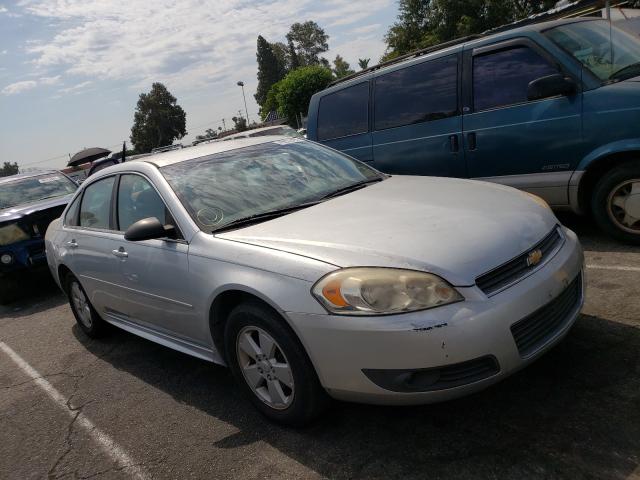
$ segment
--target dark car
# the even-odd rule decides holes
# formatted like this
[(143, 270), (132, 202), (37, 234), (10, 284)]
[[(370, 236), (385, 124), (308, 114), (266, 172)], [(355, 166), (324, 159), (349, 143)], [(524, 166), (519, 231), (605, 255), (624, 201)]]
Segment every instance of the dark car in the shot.
[(44, 244), (44, 238), (48, 225), (61, 214), (77, 187), (75, 182), (60, 172), (55, 171), (21, 174), (0, 178), (0, 304), (10, 301), (16, 292), (17, 280), (22, 276), (42, 267), (46, 268), (46, 258)]

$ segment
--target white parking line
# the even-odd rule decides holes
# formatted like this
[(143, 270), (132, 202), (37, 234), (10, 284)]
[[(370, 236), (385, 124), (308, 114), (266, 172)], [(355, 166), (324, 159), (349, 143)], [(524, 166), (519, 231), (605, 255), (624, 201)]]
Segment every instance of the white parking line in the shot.
[(586, 267), (590, 269), (611, 270), (617, 271), (640, 272), (640, 267), (633, 267), (619, 266), (607, 265), (587, 264)]
[(122, 448), (108, 435), (96, 427), (83, 413), (69, 409), (66, 398), (59, 392), (32, 367), (5, 343), (0, 341), (0, 349), (56, 403), (60, 407), (72, 418), (76, 417), (76, 423), (86, 431), (103, 449), (117, 464), (130, 473), (135, 479), (145, 479), (150, 478)]

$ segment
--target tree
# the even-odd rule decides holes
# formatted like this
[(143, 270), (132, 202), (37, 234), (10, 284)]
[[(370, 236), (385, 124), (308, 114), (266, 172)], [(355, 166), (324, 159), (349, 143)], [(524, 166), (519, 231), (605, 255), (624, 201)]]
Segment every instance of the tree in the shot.
[(234, 122), (234, 127), (237, 132), (241, 132), (247, 130), (247, 122), (245, 118), (241, 116), (239, 117), (234, 117), (236, 116), (232, 117), (232, 121)]
[(292, 56), (292, 61), (295, 57), (300, 66), (304, 66), (320, 64), (321, 62), (319, 55), (329, 49), (327, 42), (329, 37), (319, 25), (311, 20), (303, 23), (294, 23), (290, 28), (289, 32), (286, 36)]
[(217, 138), (218, 134), (215, 130), (214, 130), (210, 128), (205, 130), (205, 134), (203, 135), (197, 135), (196, 137), (196, 141), (200, 141), (213, 139)]
[(358, 60), (358, 63), (361, 70), (367, 69), (370, 61), (370, 58), (362, 58)]
[(282, 69), (283, 74), (281, 78), (288, 73), (291, 69), (291, 60), (289, 52), (289, 46), (282, 42), (269, 43), (273, 52), (279, 65)]
[(266, 100), (267, 94), (272, 85), (284, 77), (286, 73), (285, 68), (284, 59), (279, 60), (273, 50), (273, 46), (266, 41), (263, 36), (258, 36), (257, 41), (257, 52), (256, 54), (258, 66), (258, 84), (256, 92), (254, 96), (258, 105), (262, 106)]
[(146, 153), (155, 148), (172, 144), (175, 139), (180, 139), (187, 134), (186, 127), (186, 113), (177, 103), (176, 99), (162, 83), (153, 83), (150, 93), (140, 94), (136, 109), (130, 137), (137, 153)]
[(313, 94), (324, 89), (332, 81), (333, 77), (331, 70), (318, 65), (313, 65), (300, 68), (288, 73), (283, 80), (274, 85), (276, 92), (273, 96), (277, 105), (277, 109), (281, 114), (285, 115), (291, 125), (297, 125), (296, 118), (300, 115), (307, 116), (308, 110), (309, 102)]
[(17, 163), (16, 162), (12, 163), (5, 161), (3, 166), (0, 170), (0, 177), (4, 177), (17, 174), (19, 173), (19, 167)]
[(334, 67), (333, 72), (336, 78), (341, 78), (352, 74), (356, 72), (351, 69), (349, 63), (343, 59), (340, 55), (336, 55), (334, 62)]
[(399, 18), (390, 28), (385, 37), (387, 50), (382, 60), (387, 60), (406, 53), (464, 36), (478, 33), (525, 18), (533, 14), (547, 10), (555, 5), (556, 0), (399, 0)]
[(282, 81), (281, 81), (274, 84), (269, 91), (266, 98), (265, 102), (260, 110), (260, 115), (263, 121), (264, 121), (269, 113), (273, 111), (278, 112), (282, 114), (279, 108), (277, 97), (280, 87)]

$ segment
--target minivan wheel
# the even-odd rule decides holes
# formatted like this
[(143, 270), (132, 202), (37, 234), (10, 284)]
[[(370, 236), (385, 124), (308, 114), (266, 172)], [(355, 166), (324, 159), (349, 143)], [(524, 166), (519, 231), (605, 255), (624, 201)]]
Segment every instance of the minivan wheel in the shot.
[(104, 335), (108, 329), (108, 325), (97, 313), (91, 304), (83, 288), (75, 276), (70, 274), (66, 277), (65, 290), (68, 296), (71, 309), (78, 324), (85, 334), (91, 338), (98, 338)]
[(278, 315), (270, 309), (257, 302), (250, 301), (235, 307), (228, 317), (225, 329), (225, 345), (228, 363), (235, 378), (249, 399), (259, 411), (271, 419), (280, 423), (293, 426), (301, 426), (310, 422), (322, 412), (328, 403), (328, 397), (319, 382), (314, 369), (304, 349), (295, 335)]
[(621, 241), (634, 244), (640, 244), (640, 162), (631, 162), (615, 168), (605, 174), (596, 185), (592, 199), (592, 209), (596, 223), (609, 235)]

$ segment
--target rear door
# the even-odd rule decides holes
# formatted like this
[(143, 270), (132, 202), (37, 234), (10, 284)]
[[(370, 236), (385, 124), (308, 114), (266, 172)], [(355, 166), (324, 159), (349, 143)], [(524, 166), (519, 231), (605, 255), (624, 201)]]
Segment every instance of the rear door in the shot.
[(461, 177), (467, 176), (461, 142), (462, 120), (460, 112), (459, 92), (460, 78), (460, 56), (455, 53), (435, 59), (430, 59), (378, 75), (374, 81), (372, 135), (374, 166), (381, 171), (394, 174), (423, 175)]
[(369, 129), (369, 114), (370, 88), (369, 81), (365, 81), (333, 92), (320, 98), (319, 102), (317, 122), (317, 135), (318, 141), (328, 146), (344, 152), (353, 157), (366, 162), (372, 161), (371, 136)]
[(530, 39), (520, 38), (480, 48), (467, 48), (464, 57), (464, 87), (465, 91), (463, 124), (465, 154), (470, 178), (480, 178), (512, 186), (536, 193), (553, 205), (564, 205), (568, 203), (568, 182), (581, 151), (581, 93), (532, 101), (527, 100), (527, 85), (535, 79), (558, 73), (569, 75), (548, 53)]

